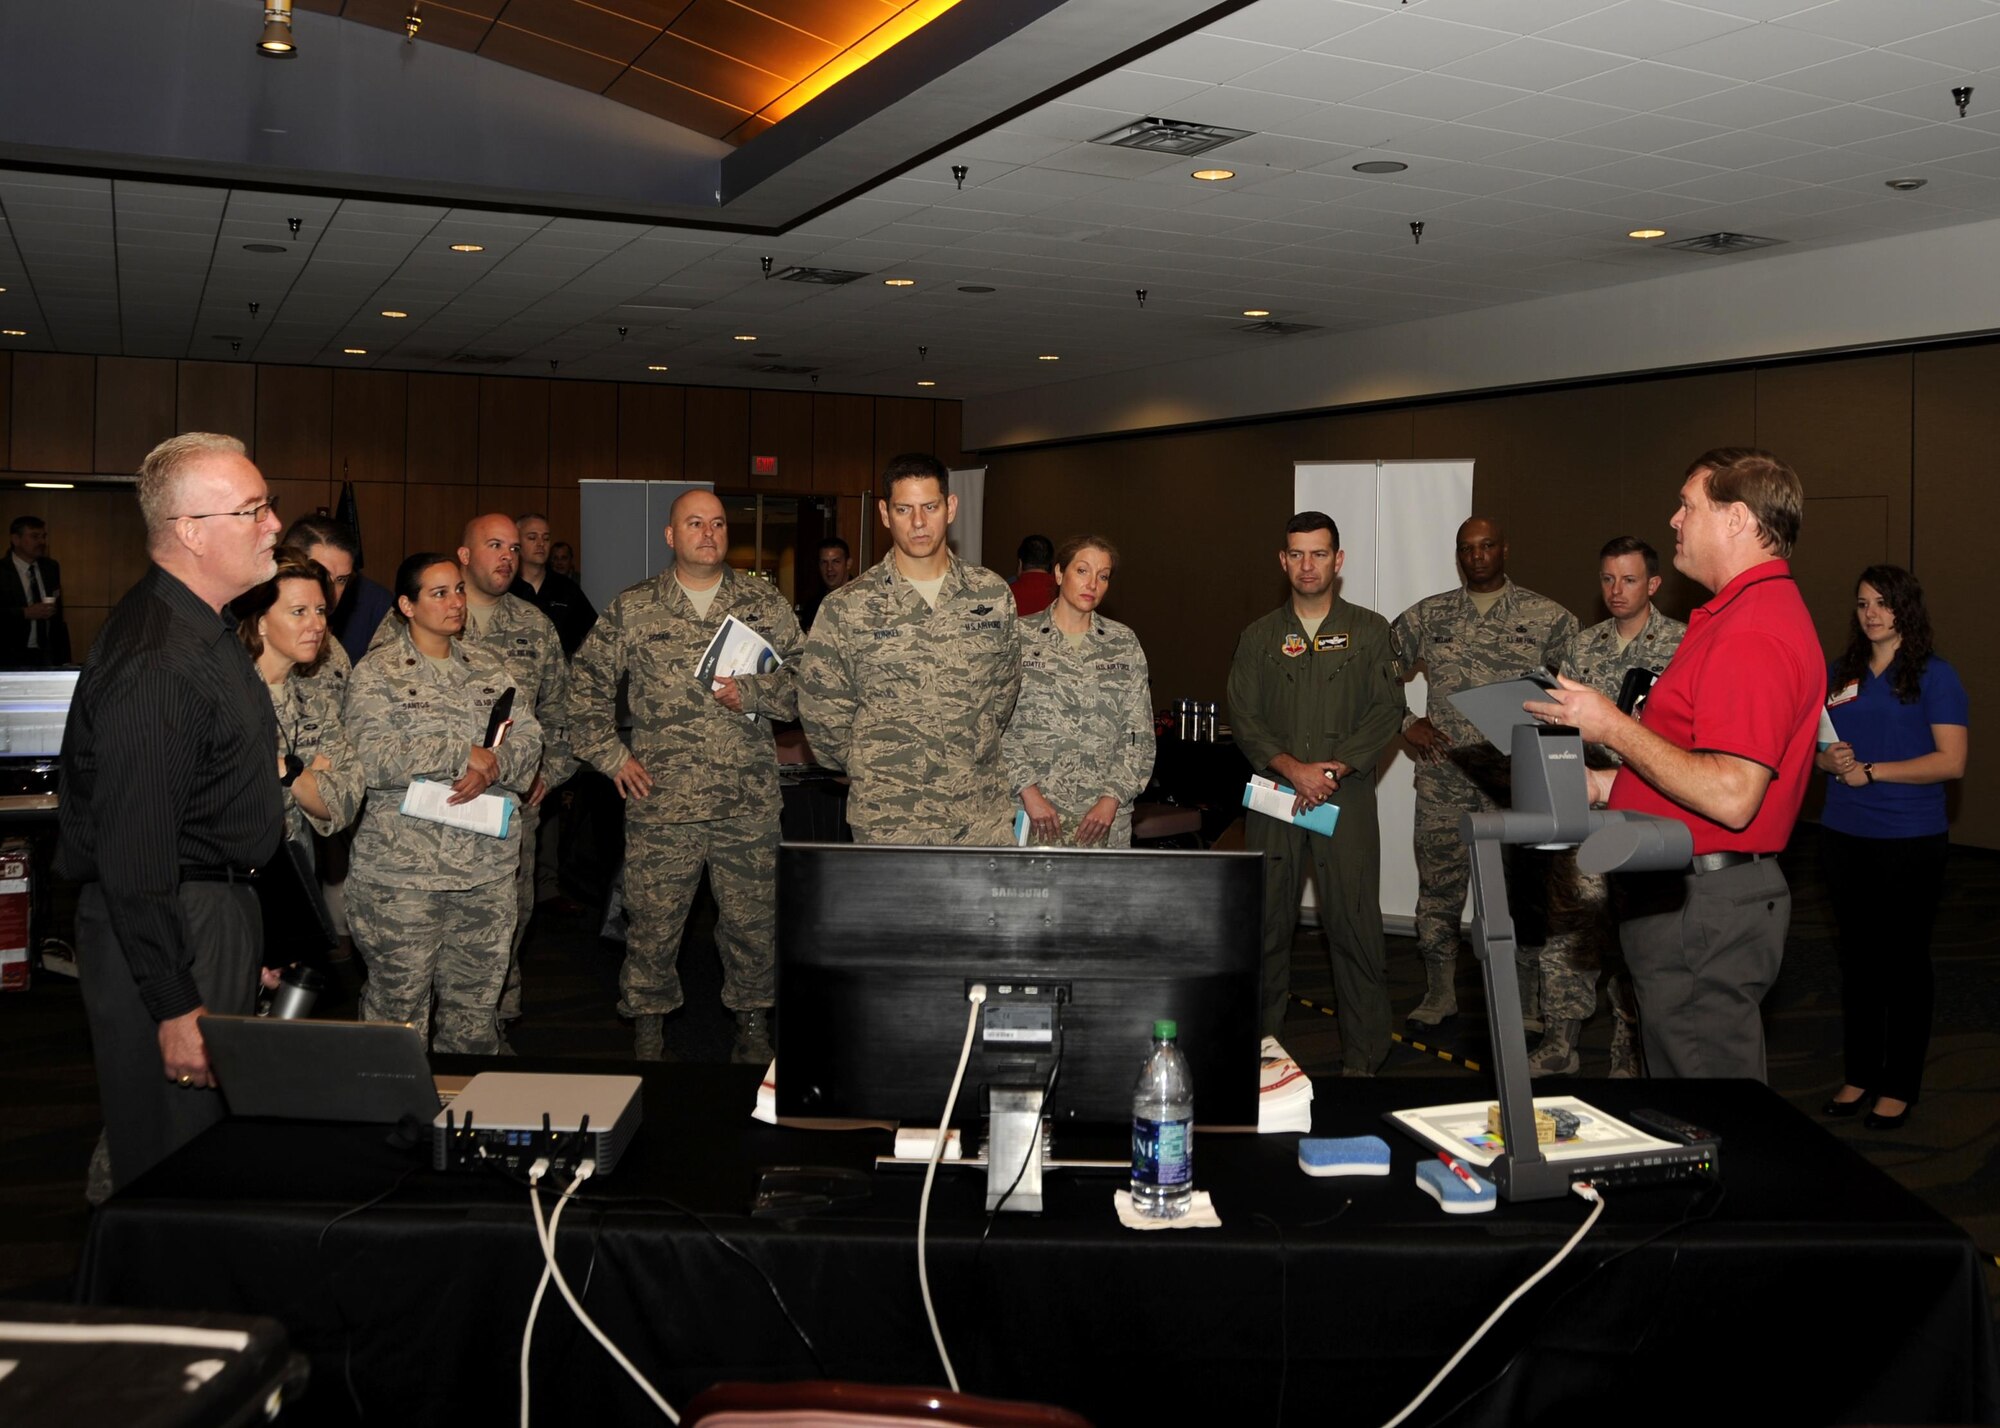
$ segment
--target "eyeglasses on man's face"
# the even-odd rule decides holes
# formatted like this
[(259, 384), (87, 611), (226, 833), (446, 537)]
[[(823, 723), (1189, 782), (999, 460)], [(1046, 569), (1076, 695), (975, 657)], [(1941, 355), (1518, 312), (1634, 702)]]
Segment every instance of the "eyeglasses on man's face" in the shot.
[(226, 517), (245, 518), (253, 524), (259, 523), (268, 515), (277, 515), (280, 497), (271, 494), (263, 501), (253, 506), (231, 511), (196, 514), (183, 514), (173, 518), (198, 520)]

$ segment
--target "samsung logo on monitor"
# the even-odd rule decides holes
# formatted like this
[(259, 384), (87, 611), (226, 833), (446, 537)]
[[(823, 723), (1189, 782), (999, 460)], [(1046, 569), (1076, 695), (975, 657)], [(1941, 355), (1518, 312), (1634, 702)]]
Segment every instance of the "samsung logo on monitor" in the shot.
[(1024, 889), (995, 887), (990, 890), (990, 897), (996, 899), (1048, 899), (1051, 891), (1046, 888), (1032, 888)]

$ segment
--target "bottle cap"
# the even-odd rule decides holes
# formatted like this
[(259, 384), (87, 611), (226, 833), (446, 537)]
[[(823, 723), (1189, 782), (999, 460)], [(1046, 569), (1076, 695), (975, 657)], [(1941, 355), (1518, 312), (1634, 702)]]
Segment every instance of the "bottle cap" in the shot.
[(1177, 1035), (1177, 1025), (1176, 1021), (1168, 1019), (1155, 1020), (1153, 1027), (1153, 1035), (1155, 1039), (1162, 1040), (1175, 1039)]

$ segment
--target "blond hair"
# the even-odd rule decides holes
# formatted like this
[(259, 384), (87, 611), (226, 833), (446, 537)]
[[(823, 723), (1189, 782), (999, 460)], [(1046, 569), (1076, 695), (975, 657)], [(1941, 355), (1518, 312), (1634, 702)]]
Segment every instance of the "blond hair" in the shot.
[(237, 437), (209, 432), (188, 432), (169, 438), (155, 446), (142, 461), (138, 474), (138, 500), (149, 533), (158, 532), (175, 517), (184, 475), (204, 458), (217, 454), (247, 456), (245, 444)]

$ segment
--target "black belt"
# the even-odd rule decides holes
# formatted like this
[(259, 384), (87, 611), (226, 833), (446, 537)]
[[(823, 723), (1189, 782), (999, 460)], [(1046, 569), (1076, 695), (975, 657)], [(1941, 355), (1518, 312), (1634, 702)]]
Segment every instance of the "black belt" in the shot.
[(1697, 875), (1716, 872), (1729, 868), (1759, 861), (1774, 855), (1736, 851), (1724, 851), (1694, 856), (1692, 863), (1693, 870)]
[(206, 883), (247, 884), (255, 882), (260, 876), (257, 868), (240, 869), (225, 865), (180, 865), (178, 878), (181, 883)]

